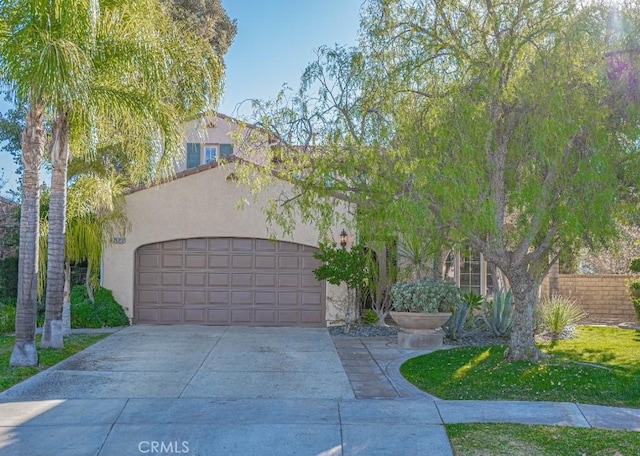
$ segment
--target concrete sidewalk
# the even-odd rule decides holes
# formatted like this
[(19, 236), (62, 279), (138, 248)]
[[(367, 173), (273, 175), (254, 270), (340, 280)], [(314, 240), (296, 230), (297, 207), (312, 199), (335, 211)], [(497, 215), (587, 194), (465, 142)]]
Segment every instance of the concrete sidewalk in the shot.
[(326, 329), (209, 327), (195, 326), (134, 326), (118, 332), (56, 366), (0, 394), (0, 455), (138, 455), (142, 454), (237, 455), (380, 455), (421, 454), (451, 456), (452, 452), (443, 423), (506, 422), (640, 430), (640, 410), (565, 403), (482, 401), (441, 401), (418, 390), (402, 378), (397, 370), (404, 360), (420, 353), (398, 349), (391, 338), (356, 339), (330, 337)]

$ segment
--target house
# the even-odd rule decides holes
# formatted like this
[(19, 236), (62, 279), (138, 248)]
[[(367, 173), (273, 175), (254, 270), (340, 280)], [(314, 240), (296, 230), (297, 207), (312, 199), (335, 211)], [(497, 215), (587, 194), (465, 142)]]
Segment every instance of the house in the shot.
[[(262, 193), (257, 201), (238, 209), (238, 203), (249, 199), (248, 190), (235, 181), (233, 172), (237, 164), (237, 146), (244, 133), (236, 122), (222, 114), (211, 120), (195, 120), (186, 125), (185, 159), (177, 163), (175, 177), (150, 187), (133, 189), (126, 195), (127, 213), (131, 228), (106, 249), (103, 256), (101, 276), (103, 286), (113, 291), (114, 296), (123, 306), (134, 324), (272, 325), (281, 326), (325, 326), (338, 318), (344, 290), (315, 278), (313, 271), (321, 263), (312, 256), (318, 246), (318, 233), (314, 227), (299, 222), (291, 236), (270, 232), (263, 208), (269, 197), (276, 197), (289, 188), (286, 182)], [(343, 227), (335, 227), (336, 240)]]

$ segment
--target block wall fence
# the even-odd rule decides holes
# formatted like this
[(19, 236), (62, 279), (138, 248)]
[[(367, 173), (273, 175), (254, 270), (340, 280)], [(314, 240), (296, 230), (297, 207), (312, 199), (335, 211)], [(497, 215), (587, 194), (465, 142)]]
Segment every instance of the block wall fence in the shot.
[(575, 300), (588, 315), (586, 322), (592, 323), (615, 324), (626, 322), (636, 322), (636, 315), (630, 299), (627, 294), (625, 281), (631, 276), (623, 275), (596, 275), (562, 274), (554, 275), (553, 271), (543, 282), (541, 292), (542, 299), (549, 296), (555, 291), (561, 295)]

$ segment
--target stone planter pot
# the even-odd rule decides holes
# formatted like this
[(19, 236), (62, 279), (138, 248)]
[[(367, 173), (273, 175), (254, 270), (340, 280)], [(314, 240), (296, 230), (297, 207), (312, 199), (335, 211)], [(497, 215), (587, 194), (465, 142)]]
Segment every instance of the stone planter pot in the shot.
[(451, 315), (449, 312), (427, 313), (403, 312), (399, 312), (391, 311), (390, 314), (392, 318), (401, 328), (411, 330), (434, 330), (439, 328), (447, 322)]

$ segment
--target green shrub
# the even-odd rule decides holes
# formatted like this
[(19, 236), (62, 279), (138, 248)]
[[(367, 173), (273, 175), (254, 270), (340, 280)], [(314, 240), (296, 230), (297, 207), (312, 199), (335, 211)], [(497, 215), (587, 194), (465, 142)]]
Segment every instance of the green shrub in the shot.
[(636, 273), (640, 273), (640, 257), (636, 258), (634, 258), (630, 263), (629, 267), (630, 271)]
[(575, 301), (555, 293), (553, 297), (542, 302), (537, 309), (537, 319), (541, 329), (550, 333), (553, 339), (558, 339), (565, 328), (574, 326), (582, 320), (587, 315), (578, 305)]
[(5, 299), (5, 303), (0, 304), (0, 333), (11, 333), (15, 332), (16, 305), (15, 302), (7, 302)]
[(71, 326), (74, 328), (87, 328), (116, 327), (128, 325), (129, 320), (124, 311), (123, 307), (114, 299), (111, 291), (101, 287), (96, 288), (94, 292), (94, 303), (91, 302), (86, 291), (86, 286), (74, 286), (70, 294), (71, 306)]
[(632, 300), (632, 301), (636, 315), (637, 321), (640, 322), (640, 298), (636, 298)]
[(17, 298), (18, 273), (18, 257), (8, 257), (0, 260), (0, 297), (4, 297)]
[(362, 319), (365, 325), (370, 325), (374, 324), (378, 322), (378, 316), (374, 310), (370, 309), (365, 309), (362, 316)]
[(495, 291), (491, 301), (484, 301), (482, 308), (482, 316), (484, 321), (496, 337), (505, 337), (510, 333), (513, 321), (513, 302), (511, 289), (506, 292), (502, 289)]
[(629, 297), (634, 307), (636, 315), (637, 321), (640, 322), (640, 279), (636, 278), (631, 278), (626, 281), (627, 290)]
[(452, 312), (461, 301), (459, 288), (452, 282), (429, 279), (424, 279), (407, 282), (398, 282), (393, 285), (391, 289), (390, 294), (395, 310), (400, 311), (419, 312), (423, 313), (440, 312)]

